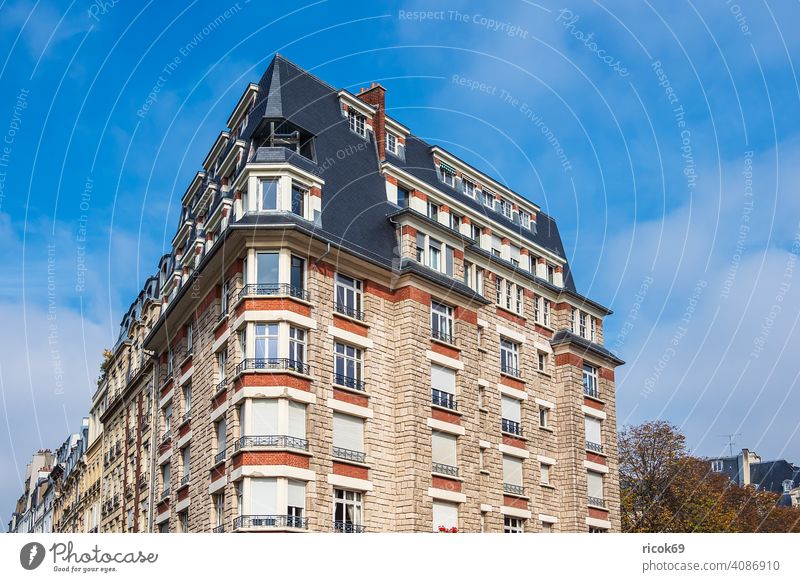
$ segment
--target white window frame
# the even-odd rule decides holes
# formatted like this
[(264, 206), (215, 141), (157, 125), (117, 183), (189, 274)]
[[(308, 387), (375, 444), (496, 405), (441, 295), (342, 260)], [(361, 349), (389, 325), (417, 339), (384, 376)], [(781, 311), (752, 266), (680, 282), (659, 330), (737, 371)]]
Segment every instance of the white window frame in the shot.
[[(334, 299), (335, 303), (334, 307), (341, 313), (340, 308), (344, 308), (345, 312), (344, 314), (349, 316), (348, 311), (353, 312), (358, 316), (363, 310), (363, 284), (361, 280), (337, 272), (335, 278)], [(342, 301), (340, 301), (340, 291)], [(352, 305), (348, 304), (352, 300)]]
[(453, 308), (450, 306), (432, 299), (431, 304), (431, 333), (434, 338), (450, 343), (454, 343), (454, 323)]
[(501, 337), (500, 343), (501, 353), (501, 369), (514, 369), (518, 374), (520, 370), (519, 361), (519, 352), (520, 344), (509, 339)]
[(399, 141), (397, 136), (394, 133), (386, 131), (386, 150), (396, 156), (398, 155), (399, 151)]
[(366, 139), (367, 126), (366, 117), (352, 107), (348, 109), (348, 125), (350, 130), (361, 137)]
[(584, 393), (594, 397), (599, 397), (598, 368), (587, 363), (584, 363), (582, 374), (582, 381), (584, 389)]
[[(334, 527), (336, 531), (341, 531), (348, 532), (348, 528), (358, 530), (363, 526), (364, 522), (363, 511), (364, 507), (363, 498), (363, 492), (339, 488), (334, 488), (333, 517)], [(337, 519), (337, 509), (341, 509), (341, 519)], [(351, 516), (348, 517), (348, 508), (351, 508)]]
[[(335, 383), (342, 385), (348, 386), (348, 381), (363, 382), (363, 351), (359, 348), (342, 342), (336, 341), (334, 345), (334, 367)], [(348, 375), (347, 370), (351, 365), (354, 372), (353, 376)], [(341, 374), (337, 372), (341, 361), (343, 373)]]
[(504, 516), (504, 533), (524, 533), (524, 519), (516, 517), (508, 516)]

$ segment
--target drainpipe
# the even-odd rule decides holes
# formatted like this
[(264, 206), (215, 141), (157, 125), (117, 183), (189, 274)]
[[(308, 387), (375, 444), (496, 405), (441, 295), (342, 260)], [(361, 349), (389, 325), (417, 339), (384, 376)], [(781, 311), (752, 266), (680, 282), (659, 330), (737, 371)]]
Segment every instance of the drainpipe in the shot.
[(151, 393), (150, 413), (151, 417), (150, 423), (151, 431), (150, 463), (149, 464), (150, 472), (148, 488), (148, 508), (147, 533), (152, 533), (154, 518), (154, 507), (155, 467), (156, 461), (155, 457), (157, 428), (156, 424), (158, 417), (156, 410), (157, 400), (156, 402), (157, 381), (160, 373), (159, 360), (155, 354), (150, 354), (153, 361), (153, 383)]

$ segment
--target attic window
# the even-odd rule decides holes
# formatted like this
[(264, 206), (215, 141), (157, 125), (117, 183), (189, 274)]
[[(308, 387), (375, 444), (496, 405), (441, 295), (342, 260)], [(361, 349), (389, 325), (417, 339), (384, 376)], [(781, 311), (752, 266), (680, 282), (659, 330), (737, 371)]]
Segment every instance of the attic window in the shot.
[(439, 173), (441, 181), (448, 185), (452, 187), (454, 186), (456, 172), (454, 168), (444, 163), (439, 163)]
[(530, 228), (531, 216), (528, 212), (521, 210), (519, 212), (519, 220), (522, 227), (526, 228)]
[(395, 155), (398, 155), (398, 142), (397, 137), (393, 133), (387, 132), (386, 135), (386, 150)]
[(349, 124), (350, 130), (362, 137), (366, 137), (366, 121), (364, 116), (351, 108), (348, 112)]

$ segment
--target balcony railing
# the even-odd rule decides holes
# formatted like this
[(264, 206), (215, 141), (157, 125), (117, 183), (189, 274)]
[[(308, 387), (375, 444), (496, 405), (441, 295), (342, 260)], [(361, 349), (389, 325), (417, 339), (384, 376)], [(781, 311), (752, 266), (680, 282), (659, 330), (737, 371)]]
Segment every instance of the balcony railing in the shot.
[(605, 507), (605, 502), (603, 498), (588, 496), (587, 499), (588, 505), (590, 505), (598, 507)]
[(300, 361), (287, 358), (248, 358), (243, 360), (237, 365), (236, 372), (238, 374), (248, 370), (288, 370), (300, 373), (308, 376), (310, 372), (310, 366)]
[(264, 527), (287, 528), (308, 529), (308, 518), (288, 515), (243, 515), (234, 518), (234, 529), (236, 530), (245, 528)]
[(501, 373), (510, 376), (517, 378), (521, 378), (521, 373), (519, 369), (506, 364), (501, 364)]
[(215, 465), (220, 463), (226, 459), (226, 450), (222, 450), (215, 455), (214, 461)]
[(245, 448), (256, 447), (283, 448), (290, 448), (304, 450), (308, 450), (308, 441), (302, 438), (285, 435), (250, 435), (248, 436), (243, 436), (236, 440), (234, 444), (234, 450), (237, 451)]
[(336, 374), (336, 372), (333, 376), (333, 382), (338, 385), (343, 386), (357, 390), (361, 391), (365, 391), (365, 382), (361, 380), (341, 374)]
[(90, 528), (88, 532), (89, 533), (98, 533), (98, 526), (93, 526), (95, 527)]
[(364, 533), (366, 530), (366, 526), (342, 521), (333, 521), (332, 531), (336, 533)]
[(212, 533), (224, 533), (225, 531), (224, 525), (222, 524), (220, 524), (212, 529)]
[(187, 422), (191, 417), (191, 410), (186, 410), (184, 413), (183, 418), (183, 422)]
[(305, 289), (288, 284), (282, 283), (276, 283), (274, 284), (250, 284), (244, 285), (239, 294), (238, 298), (241, 299), (245, 297), (274, 296), (291, 296), (306, 301), (310, 300), (309, 294)]
[(213, 399), (221, 392), (226, 388), (227, 384), (227, 379), (223, 379), (218, 382), (218, 383), (214, 385), (214, 391), (212, 396), (212, 400)]
[(348, 306), (342, 303), (335, 303), (335, 311), (338, 313), (357, 320), (362, 321), (365, 319), (365, 313), (354, 308)]
[(170, 488), (171, 487), (167, 486), (162, 490), (161, 499), (162, 501), (169, 497), (170, 495)]
[(519, 485), (504, 483), (503, 486), (504, 493), (508, 493), (508, 494), (520, 496), (524, 495), (524, 487)]
[(440, 463), (435, 463), (435, 461), (432, 465), (432, 472), (445, 475), (457, 477), (460, 470), (456, 467)]
[(171, 431), (172, 430), (168, 429), (164, 432), (162, 439), (162, 444), (165, 443), (171, 439)]
[(453, 335), (445, 330), (439, 330), (431, 329), (431, 337), (436, 340), (452, 345), (456, 343)]
[(591, 397), (595, 398), (599, 398), (599, 393), (598, 389), (596, 385), (592, 386), (585, 384), (584, 385), (584, 394)]
[(501, 426), (502, 432), (518, 436), (522, 436), (522, 428), (519, 422), (503, 418), (501, 421)]
[(361, 463), (365, 463), (366, 456), (364, 452), (357, 451), (343, 448), (339, 447), (332, 447), (332, 455), (334, 458), (346, 460)]
[(148, 483), (148, 478), (143, 475), (139, 477), (139, 485), (140, 489), (142, 489), (146, 487)]
[(603, 445), (590, 441), (586, 440), (586, 450), (587, 450), (598, 453), (603, 453)]
[(190, 474), (187, 474), (183, 476), (180, 482), (180, 487), (186, 486), (189, 482), (190, 478)]
[(457, 407), (454, 395), (447, 392), (435, 389), (432, 389), (432, 404), (438, 406), (444, 407), (455, 411)]

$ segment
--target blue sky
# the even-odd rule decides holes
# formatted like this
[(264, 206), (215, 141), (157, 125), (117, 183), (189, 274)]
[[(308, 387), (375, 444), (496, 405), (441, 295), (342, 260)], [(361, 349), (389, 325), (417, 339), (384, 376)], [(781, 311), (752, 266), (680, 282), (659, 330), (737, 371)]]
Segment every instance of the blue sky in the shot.
[(736, 442), (768, 456), (800, 461), (797, 414), (798, 270), (800, 199), (797, 194), (800, 117), (800, 91), (792, 59), (800, 42), (790, 25), (800, 16), (797, 5), (780, 2), (505, 2), (501, 3), (441, 2), (198, 2), (98, 3), (17, 0), (0, 2), (0, 262), (0, 396), (1, 515), (9, 515), (32, 450), (59, 445), (86, 414), (102, 349), (114, 343), (120, 319), (173, 237), (180, 197), (248, 81), (256, 81), (276, 50), (336, 86), (355, 90), (377, 80), (386, 87), (389, 113), (423, 137), (447, 148), (526, 195), (558, 220), (579, 290), (616, 310), (605, 326), (606, 343), (629, 363), (617, 372), (619, 424), (665, 417), (681, 427), (698, 454), (715, 455), (726, 447), (725, 434), (741, 433)]

